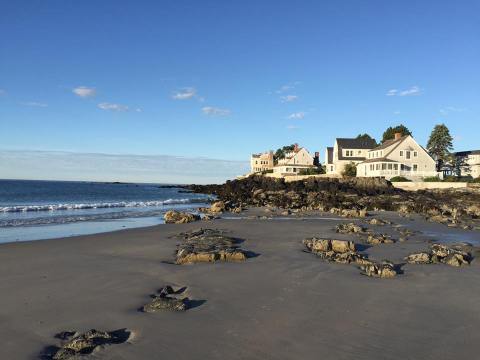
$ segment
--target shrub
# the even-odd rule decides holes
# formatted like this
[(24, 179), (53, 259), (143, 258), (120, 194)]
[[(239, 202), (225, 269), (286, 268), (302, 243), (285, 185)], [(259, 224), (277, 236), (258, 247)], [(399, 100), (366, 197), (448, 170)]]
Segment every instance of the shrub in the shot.
[(476, 183), (480, 183), (480, 176), (476, 178), (471, 181), (471, 182)]
[(468, 175), (469, 176), (446, 176), (443, 181), (446, 182), (472, 182), (473, 180), (472, 176)]
[(431, 177), (427, 177), (423, 178), (423, 181), (426, 182), (441, 182), (442, 180), (437, 176), (433, 176)]
[(412, 181), (402, 176), (397, 176), (392, 178), (391, 177), (390, 182), (410, 182)]
[(273, 169), (266, 169), (268, 170), (264, 170), (260, 173), (263, 175), (267, 174), (268, 173), (273, 173)]
[(355, 177), (357, 173), (357, 169), (355, 164), (353, 163), (350, 163), (346, 164), (343, 170), (342, 175), (345, 177)]
[(323, 169), (319, 167), (317, 167), (313, 168), (301, 169), (298, 174), (301, 175), (315, 175), (324, 173)]

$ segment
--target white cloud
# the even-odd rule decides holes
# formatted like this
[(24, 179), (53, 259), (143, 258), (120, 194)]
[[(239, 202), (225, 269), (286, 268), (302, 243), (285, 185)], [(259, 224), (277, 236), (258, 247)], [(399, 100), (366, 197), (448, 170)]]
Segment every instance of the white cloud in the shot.
[(289, 130), (294, 130), (299, 129), (299, 126), (293, 125), (288, 125), (285, 127)]
[(300, 112), (296, 112), (289, 115), (288, 118), (289, 119), (303, 119), (305, 117), (306, 113), (301, 111)]
[(444, 108), (443, 108), (439, 110), (440, 113), (444, 115), (448, 115), (449, 113), (456, 112), (464, 112), (468, 110), (464, 108), (460, 108), (449, 106)]
[(393, 89), (388, 90), (386, 94), (386, 96), (416, 96), (421, 94), (422, 90), (417, 86), (412, 86), (411, 88), (403, 90)]
[(49, 104), (38, 102), (22, 102), (21, 104), (26, 106), (37, 107), (47, 107), (48, 105)]
[(399, 115), (401, 112), (397, 110), (398, 111), (394, 111), (395, 116), (396, 115)]
[(282, 102), (292, 102), (298, 99), (298, 96), (296, 95), (284, 95), (286, 96), (281, 96), (280, 98)]
[(184, 88), (179, 91), (175, 92), (172, 96), (173, 99), (178, 100), (187, 100), (196, 97), (197, 93), (196, 89), (192, 87), (186, 87), (188, 88)]
[(108, 110), (113, 111), (124, 112), (129, 110), (129, 107), (125, 105), (103, 102), (105, 103), (100, 103), (96, 106), (99, 106), (97, 107), (103, 110)]
[(72, 92), (78, 96), (83, 98), (92, 97), (96, 95), (96, 90), (93, 88), (91, 88), (83, 86), (80, 86), (73, 89), (72, 88)]
[(203, 107), (202, 110), (205, 115), (214, 116), (227, 116), (231, 114), (231, 111), (227, 109), (223, 109), (215, 107), (207, 106), (205, 107)]
[(140, 112), (144, 111), (140, 108), (135, 109), (136, 112)]
[(294, 82), (289, 84), (285, 84), (275, 91), (275, 93), (280, 94), (284, 93), (295, 88), (296, 86), (300, 84), (300, 81), (296, 81)]

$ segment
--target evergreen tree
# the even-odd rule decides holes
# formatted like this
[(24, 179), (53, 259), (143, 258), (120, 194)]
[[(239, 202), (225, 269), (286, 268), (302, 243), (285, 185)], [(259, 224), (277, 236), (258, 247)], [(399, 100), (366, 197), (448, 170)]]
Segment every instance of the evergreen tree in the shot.
[(382, 142), (383, 143), (388, 140), (394, 139), (395, 137), (395, 133), (401, 133), (403, 137), (404, 136), (408, 135), (412, 135), (411, 131), (405, 126), (402, 124), (399, 125), (394, 127), (390, 127), (383, 133)]
[(442, 166), (446, 162), (453, 147), (452, 143), (453, 139), (450, 134), (449, 130), (444, 124), (440, 124), (435, 126), (430, 136), (427, 146), (427, 150), (429, 153), (435, 160), (437, 164), (437, 171), (441, 171)]
[(355, 177), (357, 173), (357, 169), (356, 165), (352, 162), (347, 164), (346, 164), (342, 172), (342, 175), (345, 177)]
[(374, 144), (377, 145), (376, 139), (370, 136), (369, 134), (365, 133), (364, 134), (360, 134), (356, 137), (357, 139), (368, 140), (372, 140), (376, 143)]

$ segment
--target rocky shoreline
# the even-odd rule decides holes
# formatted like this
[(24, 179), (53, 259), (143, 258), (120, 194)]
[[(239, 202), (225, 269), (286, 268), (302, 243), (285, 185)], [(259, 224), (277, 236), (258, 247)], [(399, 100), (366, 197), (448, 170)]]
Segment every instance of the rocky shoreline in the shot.
[(338, 214), (344, 216), (360, 217), (368, 211), (395, 211), (405, 216), (412, 214), (420, 214), (430, 221), (442, 223), (448, 226), (474, 230), (480, 230), (480, 190), (472, 188), (461, 189), (425, 190), (410, 192), (394, 188), (390, 182), (383, 179), (373, 178), (346, 178), (342, 179), (330, 178), (311, 178), (301, 181), (287, 182), (283, 179), (276, 179), (259, 176), (251, 176), (245, 179), (229, 181), (220, 185), (190, 185), (185, 187), (194, 192), (214, 195), (225, 204), (225, 209), (236, 210), (251, 206), (280, 208), (287, 211), (292, 210), (302, 211), (311, 210), (316, 210)]

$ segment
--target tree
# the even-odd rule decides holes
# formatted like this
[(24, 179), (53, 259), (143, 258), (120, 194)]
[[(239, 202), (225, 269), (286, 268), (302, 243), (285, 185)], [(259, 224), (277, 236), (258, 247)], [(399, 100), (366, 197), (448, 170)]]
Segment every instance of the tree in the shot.
[(369, 134), (365, 133), (364, 134), (360, 134), (355, 138), (365, 140), (371, 140), (375, 142), (375, 144), (377, 144), (376, 139), (370, 136)]
[(463, 172), (470, 172), (470, 166), (467, 161), (468, 157), (467, 155), (459, 155), (452, 153), (447, 156), (446, 161), (446, 166), (451, 174), (458, 177), (461, 177)]
[(294, 150), (295, 146), (293, 143), (292, 145), (284, 146), (283, 147), (276, 150), (274, 154), (274, 163), (276, 164), (280, 159), (284, 159), (286, 153)]
[(453, 139), (450, 134), (449, 130), (444, 124), (440, 124), (435, 126), (430, 136), (427, 146), (427, 150), (431, 156), (436, 160), (437, 171), (441, 171), (442, 166), (446, 162), (453, 147), (452, 143)]
[(405, 126), (402, 124), (399, 125), (394, 127), (390, 127), (386, 129), (384, 133), (383, 132), (382, 143), (383, 143), (388, 140), (394, 139), (395, 137), (395, 133), (399, 133), (403, 136), (410, 135), (412, 135), (411, 131)]
[(342, 175), (345, 177), (355, 177), (357, 173), (357, 169), (356, 165), (352, 162), (346, 164), (342, 172)]

